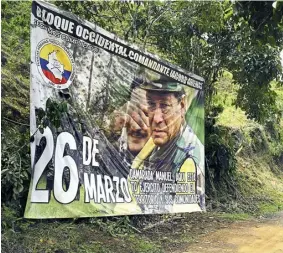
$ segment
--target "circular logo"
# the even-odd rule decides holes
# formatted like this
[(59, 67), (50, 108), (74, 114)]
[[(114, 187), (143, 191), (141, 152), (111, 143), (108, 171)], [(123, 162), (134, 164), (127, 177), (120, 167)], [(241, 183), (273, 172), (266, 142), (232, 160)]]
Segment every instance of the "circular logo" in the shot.
[(47, 39), (40, 42), (37, 47), (36, 54), (37, 65), (40, 73), (43, 78), (45, 82), (51, 85), (57, 89), (64, 89), (69, 87), (72, 82), (74, 78), (74, 61), (72, 56), (66, 48), (62, 45), (56, 41)]

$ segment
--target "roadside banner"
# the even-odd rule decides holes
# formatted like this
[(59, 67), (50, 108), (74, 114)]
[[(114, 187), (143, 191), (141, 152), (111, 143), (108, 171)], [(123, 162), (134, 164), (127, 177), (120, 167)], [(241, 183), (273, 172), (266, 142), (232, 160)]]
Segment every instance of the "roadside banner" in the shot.
[(204, 97), (203, 93), (204, 79), (165, 61), (157, 56), (123, 40), (92, 23), (81, 19), (48, 3), (34, 1), (32, 5), (31, 22), (31, 100), (30, 111), (31, 159), (32, 177), (24, 217), (38, 219), (49, 218), (92, 217), (122, 215), (190, 212), (205, 210), (204, 171)]

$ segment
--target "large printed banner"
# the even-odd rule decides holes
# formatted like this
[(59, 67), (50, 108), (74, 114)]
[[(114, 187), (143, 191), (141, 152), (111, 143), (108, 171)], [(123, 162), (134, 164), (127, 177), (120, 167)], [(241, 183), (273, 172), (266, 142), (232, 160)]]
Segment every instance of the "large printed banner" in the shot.
[(61, 218), (185, 212), (201, 211), (205, 209), (204, 174), (204, 115), (203, 86), (204, 80), (200, 77), (162, 60), (158, 57), (124, 41), (94, 24), (80, 19), (72, 14), (61, 10), (50, 4), (41, 2), (33, 2), (31, 18), (31, 103), (30, 109), (32, 178), (25, 213), (25, 218)]

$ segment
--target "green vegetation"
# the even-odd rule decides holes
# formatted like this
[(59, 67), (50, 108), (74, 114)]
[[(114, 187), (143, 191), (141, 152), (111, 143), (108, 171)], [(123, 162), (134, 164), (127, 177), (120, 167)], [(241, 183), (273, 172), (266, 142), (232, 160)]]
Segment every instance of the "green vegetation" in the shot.
[(2, 53), (1, 60), (2, 69), (1, 78), (1, 102), (2, 112), (1, 123), (2, 127), (1, 142), (1, 152), (2, 156), (1, 163), (2, 168), (1, 175), (2, 203), (12, 207), (18, 216), (22, 215), (27, 195), (30, 177), (29, 130), (29, 50), (29, 16), (30, 4), (22, 2), (14, 3), (1, 2), (3, 22), (1, 22), (2, 28), (1, 36), (2, 40), (1, 53)]
[[(242, 211), (257, 214), (261, 214), (278, 211), (282, 209), (283, 197), (282, 191), (283, 187), (282, 181), (283, 177), (282, 170), (283, 172), (282, 162), (278, 161), (278, 157), (282, 156), (283, 148), (282, 149), (283, 140), (280, 127), (283, 119), (277, 124), (272, 125), (269, 120), (264, 126), (253, 120), (248, 119), (242, 110), (235, 107), (234, 103), (235, 95), (235, 91), (228, 86), (233, 82), (232, 75), (226, 72), (218, 82), (217, 87), (218, 92), (214, 99), (214, 104), (223, 106), (223, 111), (216, 119), (216, 127), (226, 127), (228, 136), (232, 136), (233, 146), (237, 164), (237, 169), (234, 174), (229, 183), (232, 187), (231, 191), (236, 190), (233, 195), (233, 199), (237, 199), (235, 203), (229, 207), (238, 212)], [(277, 94), (278, 98), (278, 105), (281, 105), (282, 97), (282, 88), (274, 88), (279, 86), (273, 81), (271, 85)], [(227, 198), (231, 197), (224, 191)], [(282, 106), (277, 107), (282, 111)]]
[[(107, 221), (106, 223), (100, 222), (103, 226), (103, 228), (86, 220), (83, 222), (77, 222), (64, 221), (48, 223), (48, 222), (37, 223), (32, 221), (26, 222), (15, 222), (13, 229), (7, 230), (2, 236), (2, 250), (7, 253), (22, 252), (73, 252), (96, 253), (121, 252), (137, 252), (141, 253), (152, 252), (160, 252), (159, 246), (148, 239), (140, 236), (134, 235), (132, 231), (128, 228), (125, 232), (117, 226), (122, 224), (116, 224), (116, 229), (110, 232), (111, 225)], [(103, 229), (107, 226), (107, 230)], [(118, 234), (122, 232), (124, 234)]]
[[(60, 1), (55, 4), (93, 22), (129, 41), (137, 44), (188, 70), (205, 77), (206, 100), (205, 111), (197, 110), (193, 112), (195, 117), (205, 114), (205, 133), (206, 157), (206, 189), (208, 210), (227, 212), (219, 216), (229, 220), (247, 219), (251, 216), (283, 210), (283, 103), (282, 68), (280, 64), (279, 53), (282, 49), (283, 27), (283, 2), (277, 2), (276, 10), (272, 6), (272, 2), (240, 2), (232, 3), (228, 1), (218, 2), (119, 2), (68, 2)], [(175, 245), (182, 240), (193, 240), (191, 237), (184, 239), (184, 231), (191, 234), (192, 228), (184, 229), (185, 224), (177, 224), (183, 229), (177, 238), (171, 238), (171, 230), (157, 241), (153, 234), (142, 236), (132, 227), (143, 227), (139, 224), (140, 216), (118, 218), (84, 219), (79, 220), (33, 221), (22, 219), (28, 192), (30, 177), (29, 124), (29, 69), (30, 53), (29, 42), (30, 2), (12, 2), (2, 1), (2, 48), (2, 74), (1, 80), (2, 130), (1, 140), (2, 146), (2, 180), (2, 248), (4, 252), (161, 252), (164, 240)], [(59, 117), (58, 112), (50, 110), (56, 121)], [(145, 220), (151, 220), (153, 216), (145, 216)], [(167, 216), (160, 216), (163, 220)]]
[(1, 21), (2, 31), (1, 37), (2, 41), (1, 50), (2, 54), (2, 58), (6, 60), (5, 64), (2, 63), (1, 83), (2, 95), (1, 102), (3, 115), (11, 118), (15, 117), (19, 117), (25, 121), (23, 122), (28, 122), (29, 108), (29, 78), (30, 74), (29, 71), (30, 47), (29, 49), (30, 42), (29, 34), (30, 4), (23, 2), (13, 3), (1, 2), (3, 23)]
[(224, 214), (220, 214), (219, 217), (227, 219), (232, 221), (245, 220), (249, 219), (251, 216), (249, 214), (245, 213), (222, 213)]
[[(205, 233), (223, 226), (223, 224), (229, 224), (232, 219), (211, 213), (187, 214), (177, 217), (180, 222), (172, 220), (170, 216), (164, 216), (158, 215), (150, 217), (139, 217), (135, 216), (127, 217), (97, 218), (84, 219), (74, 220), (38, 221), (18, 219), (11, 213), (9, 209), (5, 208), (2, 214), (7, 222), (8, 217), (14, 221), (10, 224), (6, 224), (2, 236), (2, 250), (8, 253), (21, 252), (59, 252), (63, 253), (72, 252), (113, 252), (146, 253), (150, 252), (157, 253), (166, 252), (172, 249), (172, 247), (176, 248), (196, 241), (200, 233)], [(158, 222), (167, 221), (158, 226), (144, 230), (134, 219), (151, 226), (150, 219), (153, 223)], [(133, 228), (133, 224), (141, 230)], [(210, 222), (214, 222), (207, 226)]]
[(144, 253), (148, 252), (157, 253), (162, 252), (161, 250), (161, 246), (150, 242), (146, 240), (140, 240), (140, 238), (134, 237), (132, 237), (129, 241), (132, 246), (133, 244), (133, 248), (135, 252), (140, 253)]

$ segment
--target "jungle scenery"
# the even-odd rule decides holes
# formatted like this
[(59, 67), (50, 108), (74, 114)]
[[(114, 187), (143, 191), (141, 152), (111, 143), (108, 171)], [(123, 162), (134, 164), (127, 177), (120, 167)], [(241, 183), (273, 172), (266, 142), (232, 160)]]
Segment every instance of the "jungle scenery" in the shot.
[[(4, 252), (174, 252), (197, 241), (198, 236), (231, 224), (236, 220), (244, 220), (254, 217), (260, 217), (283, 210), (283, 74), (282, 66), (283, 34), (283, 3), (279, 1), (257, 2), (249, 1), (193, 2), (173, 1), (95, 1), (81, 2), (55, 1), (53, 4), (99, 26), (123, 39), (163, 58), (168, 61), (204, 78), (205, 111), (191, 113), (204, 113), (205, 121), (205, 136), (201, 138), (205, 145), (205, 173), (206, 213), (111, 217), (104, 218), (30, 220), (23, 218), (28, 192), (31, 174), (30, 142), (34, 141), (29, 129), (30, 103), (30, 22), (31, 2), (1, 1), (2, 24), (1, 69), (1, 190), (2, 248)], [(48, 115), (38, 113), (41, 123), (37, 131), (42, 131), (47, 116), (56, 125), (60, 118), (66, 114), (66, 104), (49, 101)], [(116, 97), (105, 87), (100, 95), (87, 102), (89, 107), (99, 107), (98, 111), (113, 110), (112, 106), (121, 102), (110, 100)], [(103, 118), (97, 118), (98, 123), (103, 127)], [(89, 55), (88, 60), (93, 63), (93, 57)]]

